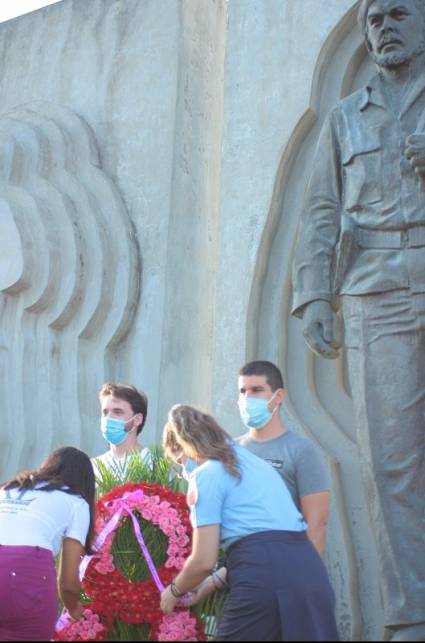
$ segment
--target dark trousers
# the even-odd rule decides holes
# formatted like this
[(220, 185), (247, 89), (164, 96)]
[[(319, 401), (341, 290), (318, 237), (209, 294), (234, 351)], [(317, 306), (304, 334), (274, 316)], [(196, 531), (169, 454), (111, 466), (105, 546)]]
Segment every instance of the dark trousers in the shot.
[(44, 548), (28, 546), (8, 546), (0, 545), (0, 641), (46, 641), (51, 640), (54, 632), (58, 608), (56, 582), (56, 572), (52, 552)]
[(276, 531), (266, 531), (244, 537), (229, 548), (227, 561), (229, 594), (218, 629), (218, 640), (225, 641), (339, 641), (334, 612), (334, 595), (323, 562), (304, 532)]

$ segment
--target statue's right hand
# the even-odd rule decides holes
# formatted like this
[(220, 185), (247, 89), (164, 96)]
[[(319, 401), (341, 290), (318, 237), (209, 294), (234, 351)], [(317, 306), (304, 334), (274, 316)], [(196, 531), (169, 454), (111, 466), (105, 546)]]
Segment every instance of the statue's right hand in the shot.
[(335, 336), (333, 319), (334, 315), (330, 303), (324, 300), (316, 300), (309, 303), (305, 308), (303, 318), (304, 326), (303, 335), (307, 344), (312, 351), (318, 355), (330, 359), (334, 359), (338, 357), (341, 344)]

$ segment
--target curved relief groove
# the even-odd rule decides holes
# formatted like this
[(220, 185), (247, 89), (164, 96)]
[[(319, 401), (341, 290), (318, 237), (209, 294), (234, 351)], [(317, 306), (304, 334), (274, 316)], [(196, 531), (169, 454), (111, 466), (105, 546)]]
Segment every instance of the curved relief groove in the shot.
[(3, 199), (0, 199), (0, 216), (2, 223), (2, 234), (0, 237), (0, 256), (2, 257), (0, 277), (0, 289), (5, 290), (9, 292), (18, 291), (25, 288), (27, 284), (24, 279), (23, 270), (23, 249), (21, 239), (21, 235), (10, 207)]
[[(80, 220), (73, 218), (79, 240), (84, 240), (89, 232), (82, 227), (90, 226), (94, 220), (97, 224), (96, 229), (93, 233), (99, 237), (93, 248), (100, 244), (99, 262), (93, 263), (103, 277), (92, 281), (99, 282), (102, 288), (98, 301), (98, 308), (89, 314), (90, 319), (82, 323), (81, 335), (85, 337), (100, 332), (99, 319), (103, 328), (107, 327), (106, 316), (121, 309), (125, 311), (122, 319), (119, 323), (113, 317), (110, 324), (117, 325), (117, 330), (112, 333), (111, 346), (120, 341), (128, 331), (127, 319), (131, 318), (131, 311), (125, 308), (132, 307), (137, 303), (139, 264), (138, 254), (127, 253), (128, 245), (132, 243), (132, 229), (123, 203), (112, 183), (99, 168), (100, 161), (98, 152), (92, 132), (82, 120), (75, 115), (63, 122), (63, 114), (50, 109), (52, 120), (44, 130), (51, 139), (50, 146), (59, 145), (59, 137), (63, 138), (63, 170), (56, 162), (52, 180), (53, 184), (75, 204), (84, 199), (86, 208), (91, 210), (93, 217)], [(35, 124), (40, 124), (40, 115), (31, 110), (31, 114), (26, 118)], [(122, 307), (113, 307), (110, 300), (115, 297), (122, 297)], [(129, 289), (127, 293), (123, 288), (128, 272), (136, 277), (128, 281)], [(112, 236), (109, 224), (111, 213), (113, 213), (115, 230)], [(62, 324), (61, 319), (51, 323), (57, 328)], [(73, 146), (69, 145), (66, 141), (73, 141)], [(78, 184), (75, 179), (76, 173), (79, 179)]]
[[(2, 444), (6, 445), (0, 457), (2, 479), (22, 468), (37, 464), (56, 444), (74, 444), (92, 452), (92, 425), (97, 423), (97, 410), (93, 403), (93, 395), (102, 381), (114, 377), (114, 372), (108, 369), (119, 357), (119, 347), (131, 326), (140, 294), (140, 253), (128, 212), (116, 187), (103, 171), (94, 134), (81, 117), (58, 105), (38, 101), (17, 108), (0, 119), (0, 141), (5, 149), (0, 161), (0, 212), (7, 213), (9, 234), (21, 259), (20, 270), (16, 267), (13, 279), (2, 279), (9, 269), (0, 255), (0, 339), (0, 364), (8, 379), (7, 395), (0, 399), (2, 406)], [(23, 428), (16, 437), (16, 427)]]
[(26, 293), (21, 298), (21, 304), (27, 306), (36, 305), (37, 301), (42, 299), (43, 293), (47, 287), (49, 268), (48, 254), (36, 257), (33, 251), (34, 247), (47, 247), (47, 238), (46, 231), (39, 216), (37, 206), (31, 196), (19, 187), (10, 186), (4, 188), (2, 195), (12, 214), (21, 241), (23, 269), (21, 279), (5, 291), (9, 294), (16, 294), (25, 289)]
[[(269, 213), (260, 243), (260, 248), (271, 248), (278, 227), (281, 215), (281, 206), (285, 186), (292, 169), (296, 155), (314, 124), (317, 118), (316, 114), (312, 109), (308, 108), (298, 122), (283, 152), (276, 177), (274, 189), (271, 199)], [(268, 332), (273, 336), (278, 336), (280, 332), (280, 312), (276, 309), (273, 315), (263, 316), (256, 314), (260, 307), (260, 302), (263, 295), (264, 285), (269, 268), (268, 261), (268, 254), (261, 250), (258, 254), (256, 268), (250, 294), (247, 310), (247, 352), (248, 358), (255, 355), (259, 336)], [(275, 291), (281, 290), (282, 284), (278, 277), (273, 285)], [(286, 297), (280, 298), (273, 297), (271, 304), (280, 305), (281, 300), (286, 301)], [(284, 283), (283, 288), (290, 287), (287, 278)], [(296, 221), (290, 221), (289, 225), (296, 226)], [(268, 328), (263, 326), (268, 324)]]

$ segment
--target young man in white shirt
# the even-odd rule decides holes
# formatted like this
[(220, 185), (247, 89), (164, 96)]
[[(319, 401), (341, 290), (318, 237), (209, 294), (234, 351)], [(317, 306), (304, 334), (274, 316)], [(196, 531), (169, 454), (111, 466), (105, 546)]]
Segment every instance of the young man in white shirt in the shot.
[(101, 463), (120, 479), (124, 480), (127, 470), (129, 457), (137, 452), (146, 463), (150, 462), (150, 451), (137, 440), (146, 422), (148, 403), (147, 397), (145, 393), (128, 384), (105, 383), (99, 393), (101, 408), (101, 427), (102, 435), (109, 444), (109, 450), (103, 454), (91, 459), (96, 477), (101, 477), (101, 468), (97, 465)]

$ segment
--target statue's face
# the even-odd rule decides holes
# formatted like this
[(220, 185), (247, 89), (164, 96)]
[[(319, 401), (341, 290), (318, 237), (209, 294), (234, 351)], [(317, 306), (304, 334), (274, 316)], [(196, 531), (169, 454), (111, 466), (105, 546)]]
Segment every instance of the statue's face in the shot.
[(395, 67), (404, 64), (425, 50), (425, 19), (414, 0), (375, 0), (369, 7), (366, 26), (371, 56), (378, 65), (384, 67)]

